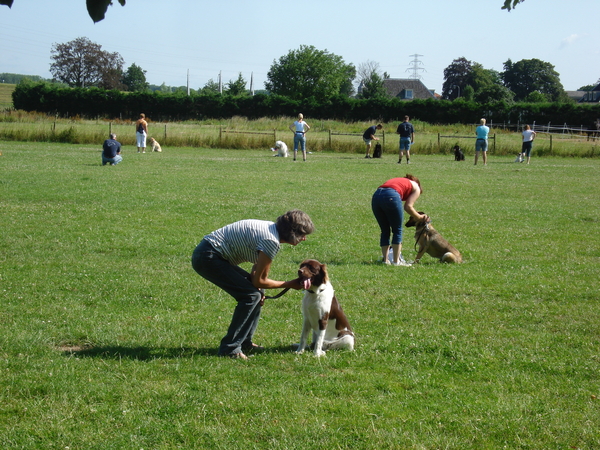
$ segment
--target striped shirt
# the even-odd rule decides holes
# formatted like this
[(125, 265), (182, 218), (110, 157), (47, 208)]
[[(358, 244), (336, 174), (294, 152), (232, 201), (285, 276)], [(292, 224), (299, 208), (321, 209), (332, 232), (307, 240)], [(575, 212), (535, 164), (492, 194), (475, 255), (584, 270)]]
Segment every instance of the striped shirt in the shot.
[(258, 252), (262, 251), (273, 261), (280, 248), (279, 235), (276, 226), (274, 222), (250, 219), (239, 221), (221, 228), (204, 237), (227, 261), (233, 265), (238, 265), (244, 262), (256, 263), (258, 259)]

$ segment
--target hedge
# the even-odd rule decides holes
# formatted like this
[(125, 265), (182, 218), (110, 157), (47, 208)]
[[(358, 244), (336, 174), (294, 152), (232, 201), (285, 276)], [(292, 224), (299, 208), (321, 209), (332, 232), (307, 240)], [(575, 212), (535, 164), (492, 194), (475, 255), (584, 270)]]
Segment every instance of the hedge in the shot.
[(277, 95), (231, 96), (227, 94), (197, 94), (188, 96), (180, 92), (172, 94), (157, 92), (132, 93), (94, 88), (67, 88), (43, 82), (35, 83), (27, 80), (18, 84), (13, 93), (13, 104), (16, 109), (41, 112), (62, 117), (99, 118), (133, 120), (142, 112), (158, 121), (175, 121), (229, 118), (239, 116), (255, 119), (266, 117), (295, 116), (299, 111), (314, 119), (328, 119), (348, 122), (359, 121), (379, 121), (384, 122), (399, 121), (406, 115), (425, 122), (436, 124), (475, 123), (483, 116), (491, 123), (538, 123), (569, 124), (589, 128), (600, 115), (600, 104), (554, 103), (522, 103), (508, 104), (502, 101), (485, 104), (460, 99), (451, 101), (433, 99), (405, 101), (397, 98), (359, 99), (342, 96), (321, 101), (311, 97), (300, 101)]

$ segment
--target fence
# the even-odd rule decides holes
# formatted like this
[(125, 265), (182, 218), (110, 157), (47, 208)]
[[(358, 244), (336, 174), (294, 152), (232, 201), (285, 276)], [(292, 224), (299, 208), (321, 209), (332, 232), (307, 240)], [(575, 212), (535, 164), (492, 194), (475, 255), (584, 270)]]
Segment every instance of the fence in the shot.
[[(442, 135), (438, 132), (438, 151), (442, 150), (441, 149), (441, 141), (443, 138), (462, 139), (476, 139), (476, 136), (468, 136), (446, 135)], [(488, 136), (488, 140), (494, 141), (493, 142), (492, 147), (492, 151), (496, 151), (496, 135), (495, 133), (491, 135)]]

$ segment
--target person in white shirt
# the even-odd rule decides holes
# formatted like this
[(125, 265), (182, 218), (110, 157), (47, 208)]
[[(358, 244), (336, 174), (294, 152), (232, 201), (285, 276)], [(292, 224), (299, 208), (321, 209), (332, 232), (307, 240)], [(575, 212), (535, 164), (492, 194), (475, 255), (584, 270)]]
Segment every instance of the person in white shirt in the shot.
[(527, 158), (527, 164), (529, 164), (533, 141), (536, 136), (536, 132), (532, 130), (530, 126), (526, 125), (524, 130), (522, 133), (523, 138), (520, 162), (524, 162), (525, 158)]
[(303, 154), (303, 161), (306, 161), (306, 139), (305, 134), (310, 130), (310, 126), (303, 120), (303, 114), (299, 113), (298, 116), (298, 120), (289, 126), (290, 130), (294, 133), (294, 155), (293, 160), (296, 161), (297, 153), (299, 144), (301, 145), (301, 149)]
[[(295, 246), (306, 239), (306, 236), (314, 231), (314, 226), (309, 216), (301, 210), (291, 210), (277, 218), (276, 222), (252, 219), (239, 221), (225, 226), (205, 236), (195, 249), (192, 256), (192, 266), (199, 275), (231, 295), (237, 302), (227, 335), (221, 340), (218, 355), (247, 360), (246, 352), (259, 350), (263, 348), (253, 343), (252, 338), (257, 327), (265, 297), (263, 289), (310, 289), (310, 280), (303, 281), (298, 278), (288, 281), (279, 281), (269, 278), (269, 272), (273, 261), (280, 249), (280, 244), (285, 243)], [(253, 264), (250, 273), (238, 266), (246, 261)]]

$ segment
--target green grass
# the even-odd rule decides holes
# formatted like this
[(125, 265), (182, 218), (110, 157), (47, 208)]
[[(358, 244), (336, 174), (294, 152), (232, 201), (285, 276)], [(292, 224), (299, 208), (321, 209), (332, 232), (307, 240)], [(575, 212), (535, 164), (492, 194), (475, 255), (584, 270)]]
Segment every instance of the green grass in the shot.
[[(600, 338), (599, 287), (600, 259), (600, 160), (533, 156), (531, 166), (511, 163), (515, 156), (491, 156), (487, 167), (452, 162), (450, 156), (414, 154), (409, 172), (419, 176), (425, 192), (416, 205), (432, 217), (434, 226), (464, 254), (465, 264), (443, 265), (426, 255), (421, 265), (409, 268), (378, 265), (378, 232), (370, 207), (371, 194), (382, 181), (408, 172), (391, 154), (380, 160), (364, 160), (360, 155), (324, 153), (310, 155), (307, 163), (272, 157), (268, 150), (167, 149), (161, 154), (136, 154), (131, 146), (124, 149), (124, 163), (101, 167), (98, 146), (0, 141), (0, 447), (12, 449), (326, 449), (600, 449)], [(297, 247), (284, 246), (271, 271), (274, 279), (293, 279), (300, 261), (310, 256), (328, 264), (332, 282), (357, 335), (357, 351), (332, 353), (321, 359), (289, 351), (300, 335), (300, 291), (266, 303), (255, 340), (268, 350), (246, 362), (216, 357), (216, 350), (230, 320), (234, 302), (191, 270), (190, 253), (205, 233), (244, 217), (272, 220), (290, 208), (301, 208), (311, 215), (318, 230)], [(404, 257), (414, 259), (412, 230), (405, 235)]]
[[(282, 140), (293, 147), (293, 137), (287, 126), (296, 119), (289, 117), (265, 118), (250, 121), (243, 117), (219, 120), (211, 119), (196, 121), (169, 123), (150, 122), (149, 133), (164, 146), (246, 150), (251, 149), (269, 149), (276, 140)], [(78, 117), (67, 119), (53, 118), (43, 114), (9, 110), (0, 113), (0, 140), (67, 143), (82, 145), (102, 143), (110, 132), (116, 133), (120, 142), (126, 145), (135, 145), (134, 123), (128, 120), (84, 120)], [(331, 120), (310, 120), (311, 130), (307, 136), (309, 149), (315, 152), (331, 152), (351, 154), (364, 154), (365, 148), (362, 138), (362, 132), (373, 123), (363, 122), (344, 123)], [(475, 125), (461, 124), (437, 125), (415, 120), (416, 138), (414, 149), (421, 154), (452, 154), (454, 145), (460, 145), (467, 156), (474, 153)], [(582, 157), (598, 157), (600, 153), (600, 140), (588, 140), (579, 135), (559, 134), (550, 135), (539, 132), (534, 147), (535, 154), (541, 156)], [(516, 155), (521, 149), (521, 134), (500, 129), (493, 128), (490, 141), (490, 153), (497, 155)], [(386, 152), (396, 152), (398, 145), (398, 137), (395, 133), (398, 122), (384, 123), (384, 130), (377, 134)]]

